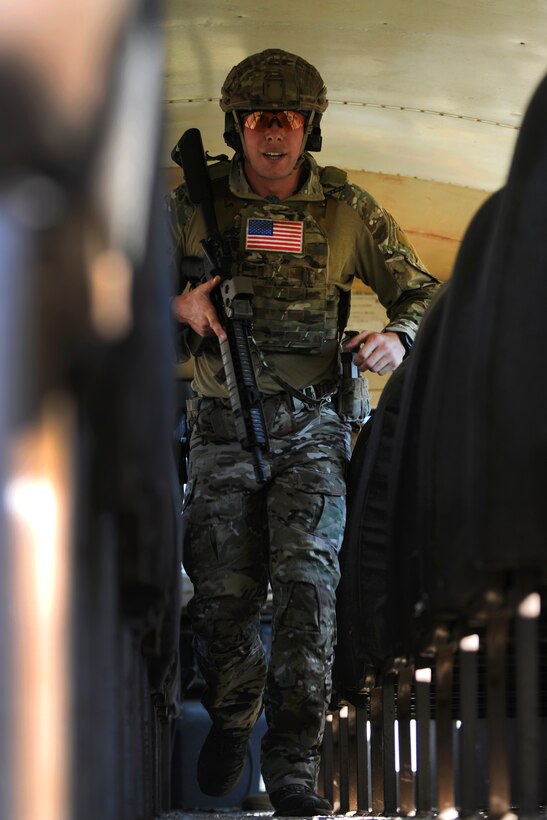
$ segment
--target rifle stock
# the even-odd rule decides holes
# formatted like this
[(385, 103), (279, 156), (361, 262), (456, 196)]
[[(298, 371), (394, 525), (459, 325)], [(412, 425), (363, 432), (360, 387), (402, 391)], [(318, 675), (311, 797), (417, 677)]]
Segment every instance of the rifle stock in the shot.
[(201, 207), (206, 229), (206, 238), (200, 241), (207, 261), (203, 268), (202, 281), (207, 281), (219, 274), (221, 281), (211, 293), (211, 300), (228, 338), (219, 344), (230, 404), (234, 416), (237, 436), (243, 448), (252, 453), (257, 480), (263, 483), (269, 479), (269, 469), (263, 456), (269, 449), (269, 442), (260, 392), (258, 388), (250, 346), (250, 333), (252, 325), (252, 286), (248, 278), (231, 276), (231, 261), (219, 230), (215, 212), (213, 192), (199, 129), (188, 129), (182, 136), (172, 154), (173, 158), (183, 169), (189, 196), (192, 202)]

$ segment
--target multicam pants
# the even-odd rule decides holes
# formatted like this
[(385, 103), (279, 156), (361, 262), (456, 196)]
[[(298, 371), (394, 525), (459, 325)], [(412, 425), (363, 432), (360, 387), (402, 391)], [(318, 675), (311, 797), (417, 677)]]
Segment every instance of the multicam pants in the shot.
[[(189, 607), (194, 629), (196, 657), (207, 685), (203, 701), (215, 725), (248, 735), (264, 706), (268, 728), (262, 744), (262, 772), (268, 792), (290, 782), (316, 787), (326, 708), (330, 697), (330, 681), (335, 635), (335, 591), (339, 578), (338, 557), (345, 521), (345, 472), (350, 453), (350, 429), (327, 404), (320, 412), (303, 408), (291, 412), (290, 403), (274, 396), (267, 400), (267, 415), (270, 420), (271, 451), (266, 457), (271, 467), (271, 479), (265, 487), (257, 484), (251, 459), (237, 442), (223, 439), (227, 432), (218, 423), (219, 411), (228, 415), (218, 400), (204, 399), (192, 434), (188, 483), (184, 503), (185, 524), (184, 563), (195, 589)], [(272, 649), (267, 669), (259, 631), (261, 608), (266, 598), (269, 581), (273, 596)]]

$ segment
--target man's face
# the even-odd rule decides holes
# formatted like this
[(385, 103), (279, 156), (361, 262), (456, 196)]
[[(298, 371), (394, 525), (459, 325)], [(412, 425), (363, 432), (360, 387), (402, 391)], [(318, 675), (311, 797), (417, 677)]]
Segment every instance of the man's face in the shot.
[(245, 144), (246, 160), (255, 174), (264, 179), (272, 180), (283, 179), (297, 172), (295, 166), (300, 155), (304, 134), (305, 117), (298, 112), (255, 112), (242, 118), (242, 128)]

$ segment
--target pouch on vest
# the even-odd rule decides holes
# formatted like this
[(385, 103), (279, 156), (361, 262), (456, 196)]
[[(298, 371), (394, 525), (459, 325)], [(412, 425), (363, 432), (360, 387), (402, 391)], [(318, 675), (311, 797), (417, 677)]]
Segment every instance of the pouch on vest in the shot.
[(362, 423), (370, 413), (370, 399), (367, 380), (363, 377), (359, 377), (348, 379), (341, 378), (336, 398), (336, 410), (342, 421), (353, 423), (358, 422)]
[(358, 368), (354, 362), (354, 352), (344, 348), (345, 343), (355, 332), (349, 331), (342, 341), (340, 351), (340, 374), (338, 390), (336, 396), (336, 411), (343, 421), (351, 423), (364, 421), (370, 413), (370, 399), (367, 380), (361, 376)]

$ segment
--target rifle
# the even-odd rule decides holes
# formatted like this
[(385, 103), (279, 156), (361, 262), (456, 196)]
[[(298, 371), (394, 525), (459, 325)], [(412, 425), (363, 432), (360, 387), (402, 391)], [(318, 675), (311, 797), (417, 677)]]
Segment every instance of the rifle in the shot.
[(173, 159), (182, 167), (190, 199), (193, 203), (201, 207), (206, 229), (206, 238), (201, 241), (205, 259), (201, 281), (208, 281), (216, 275), (220, 275), (220, 284), (211, 292), (210, 297), (227, 337), (220, 347), (230, 405), (234, 416), (237, 436), (243, 448), (252, 453), (256, 477), (259, 482), (264, 483), (269, 479), (269, 468), (264, 459), (264, 455), (269, 449), (269, 442), (260, 392), (257, 383), (250, 348), (250, 334), (252, 326), (252, 284), (244, 277), (232, 277), (230, 270), (230, 257), (219, 230), (214, 205), (213, 193), (200, 132), (194, 128), (184, 132), (172, 154)]

